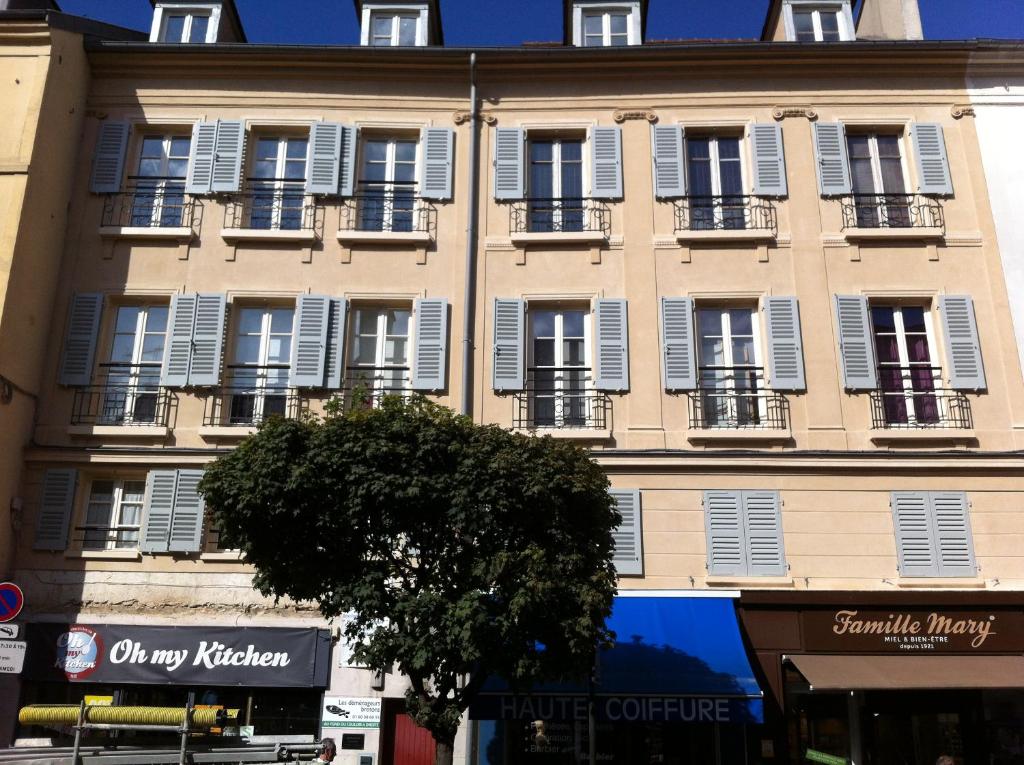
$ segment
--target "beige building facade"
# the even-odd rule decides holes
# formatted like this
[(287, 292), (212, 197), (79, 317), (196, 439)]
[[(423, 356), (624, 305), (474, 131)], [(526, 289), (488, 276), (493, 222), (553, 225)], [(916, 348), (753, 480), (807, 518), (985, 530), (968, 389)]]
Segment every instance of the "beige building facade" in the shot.
[[(922, 41), (912, 3), (865, 3), (859, 20), (845, 3), (774, 2), (762, 42), (642, 45), (644, 3), (567, 4), (567, 47), (470, 51), (437, 47), (434, 4), (364, 3), (364, 48), (313, 49), (217, 44), (243, 37), (229, 4), (215, 3), (227, 37), (217, 38), (202, 14), (164, 2), (149, 43), (92, 41), (85, 55), (80, 150), (55, 163), (70, 168), (68, 218), (34, 235), (63, 237), (52, 321), (23, 347), (39, 347), (38, 406), (17, 489), (22, 509), (11, 567), (42, 635), (65, 624), (149, 628), (327, 629), (309, 606), (262, 601), (237, 553), (220, 548), (193, 488), (202, 468), (271, 416), (321, 410), (328, 398), (419, 392), (485, 422), (578, 441), (606, 468), (625, 520), (617, 536), (622, 596), (730, 601), (766, 711), (734, 737), (726, 719), (644, 735), (603, 720), (598, 747), (616, 763), (654, 755), (752, 762), (798, 761), (810, 748), (858, 762), (874, 752), (908, 745), (919, 760), (948, 752), (968, 763), (1002, 741), (966, 707), (1009, 711), (1006, 730), (1023, 730), (1020, 699), (998, 681), (961, 685), (941, 677), (1024, 650), (939, 649), (940, 658), (859, 647), (863, 665), (899, 659), (927, 684), (890, 687), (863, 678), (822, 686), (827, 671), (785, 657), (842, 655), (838, 645), (808, 643), (804, 622), (833, 608), (1013, 621), (1024, 591), (1023, 516), (1024, 382), (966, 72), (1003, 66), (1011, 48)], [(330, 699), (385, 698), (381, 722), (343, 762), (369, 752), (385, 763), (404, 762), (401, 677), (348, 666), (336, 644), (315, 689), (212, 694), (210, 703), (249, 705), (246, 722), (259, 732), (329, 734), (322, 708)], [(455, 756), (481, 762), (530, 762), (512, 741), (526, 720), (468, 724)], [(84, 686), (29, 673), (21, 684), (21, 702), (77, 701)], [(904, 742), (895, 695), (926, 690), (917, 739)], [(112, 691), (143, 704), (164, 697), (110, 680)], [(579, 730), (558, 719), (551, 724), (571, 749)], [(0, 353), (11, 375), (32, 356)]]

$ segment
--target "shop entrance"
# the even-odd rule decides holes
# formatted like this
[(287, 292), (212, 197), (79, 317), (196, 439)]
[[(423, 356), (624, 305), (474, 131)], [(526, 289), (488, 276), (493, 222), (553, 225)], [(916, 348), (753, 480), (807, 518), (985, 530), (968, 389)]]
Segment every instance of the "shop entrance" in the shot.
[(869, 765), (930, 765), (941, 755), (951, 756), (958, 765), (980, 765), (988, 762), (983, 734), (984, 721), (982, 717), (983, 704), (982, 693), (975, 691), (951, 692), (883, 692), (866, 694), (861, 718), (865, 761)]

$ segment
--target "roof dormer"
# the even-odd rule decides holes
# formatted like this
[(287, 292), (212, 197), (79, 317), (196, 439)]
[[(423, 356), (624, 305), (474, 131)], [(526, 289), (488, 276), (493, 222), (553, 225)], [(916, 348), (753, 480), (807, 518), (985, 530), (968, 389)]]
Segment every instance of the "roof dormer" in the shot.
[(851, 41), (856, 39), (850, 0), (773, 0), (771, 4), (762, 36), (762, 40), (798, 42), (836, 42)]
[(374, 47), (418, 47), (444, 45), (438, 0), (355, 0), (361, 31), (360, 45)]
[(154, 10), (149, 42), (180, 44), (203, 44), (247, 41), (233, 0), (151, 0)]
[(616, 47), (642, 44), (644, 40), (648, 0), (564, 0), (564, 43), (578, 47)]

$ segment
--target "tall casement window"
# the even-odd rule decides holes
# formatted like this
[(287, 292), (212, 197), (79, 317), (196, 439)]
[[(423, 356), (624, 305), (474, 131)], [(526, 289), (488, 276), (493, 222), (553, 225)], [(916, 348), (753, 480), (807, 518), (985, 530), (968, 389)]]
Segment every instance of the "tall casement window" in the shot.
[(230, 373), (231, 379), (229, 425), (256, 425), (268, 416), (295, 414), (288, 411), (288, 391), (294, 312), (292, 307), (244, 306), (238, 309)]
[(874, 228), (884, 223), (888, 226), (905, 227), (910, 225), (910, 213), (907, 195), (907, 185), (901, 148), (902, 142), (901, 135), (894, 133), (881, 133), (859, 134), (853, 133), (846, 136), (850, 165), (852, 187), (856, 205), (857, 223), (860, 227)]
[(630, 12), (624, 9), (611, 9), (605, 10), (583, 11), (583, 46), (588, 47), (598, 47), (625, 46), (630, 44), (629, 34)]
[(164, 9), (160, 41), (168, 43), (203, 43), (207, 41), (211, 19), (209, 11), (189, 10), (174, 10)]
[(134, 549), (138, 547), (145, 491), (145, 481), (135, 480), (94, 480), (91, 484), (82, 530), (83, 550)]
[(255, 139), (252, 174), (250, 178), (252, 207), (249, 217), (250, 228), (292, 230), (311, 227), (311, 221), (304, 221), (305, 201), (305, 186), (308, 137), (262, 136)]
[(764, 416), (765, 403), (760, 393), (764, 385), (764, 371), (759, 344), (758, 314), (754, 308), (709, 306), (697, 308), (699, 390), (706, 427), (758, 426)]
[(927, 425), (939, 422), (941, 415), (936, 389), (941, 387), (941, 369), (937, 362), (931, 316), (930, 312), (921, 306), (889, 306), (872, 304), (870, 309), (873, 335), (879, 368), (879, 384), (886, 421), (890, 424)]
[(529, 402), (532, 410), (530, 419), (536, 427), (579, 428), (588, 427), (587, 391), (591, 381), (591, 370), (588, 364), (589, 354), (589, 311), (582, 309), (551, 309), (537, 308), (529, 311), (528, 388), (533, 392)]
[(355, 308), (352, 313), (348, 370), (348, 386), (353, 392), (352, 403), (360, 405), (376, 405), (384, 395), (402, 394), (408, 391), (410, 382), (410, 331), (411, 313), (408, 308), (367, 306)]
[(177, 227), (183, 225), (185, 196), (185, 184), (190, 153), (191, 137), (184, 134), (144, 135), (141, 141), (137, 173), (133, 179), (135, 188), (132, 202), (131, 225), (137, 227)]
[(370, 138), (363, 140), (359, 180), (360, 204), (360, 229), (368, 231), (382, 231), (413, 232), (416, 202), (417, 153), (419, 142), (416, 138)]
[(720, 136), (686, 136), (686, 165), (690, 199), (690, 228), (698, 230), (722, 228), (729, 229), (744, 229), (743, 171), (741, 156), (741, 141), (740, 137)]
[(420, 14), (416, 12), (395, 12), (380, 11), (371, 13), (369, 44), (376, 47), (414, 46), (418, 44)]
[(159, 384), (163, 360), (169, 307), (165, 305), (127, 305), (118, 307), (116, 317), (104, 390), (101, 422), (108, 424), (154, 423), (158, 418)]
[(583, 195), (583, 140), (579, 138), (531, 138), (528, 142), (528, 198), (529, 231), (538, 232), (576, 232), (584, 230), (585, 214)]

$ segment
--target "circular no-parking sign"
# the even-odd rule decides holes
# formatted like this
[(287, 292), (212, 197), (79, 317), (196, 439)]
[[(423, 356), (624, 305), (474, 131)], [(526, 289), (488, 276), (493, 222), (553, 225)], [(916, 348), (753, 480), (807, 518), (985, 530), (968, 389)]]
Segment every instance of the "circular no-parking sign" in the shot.
[(24, 602), (24, 596), (20, 587), (14, 583), (8, 582), (0, 583), (0, 623), (11, 621), (16, 618), (23, 608)]

